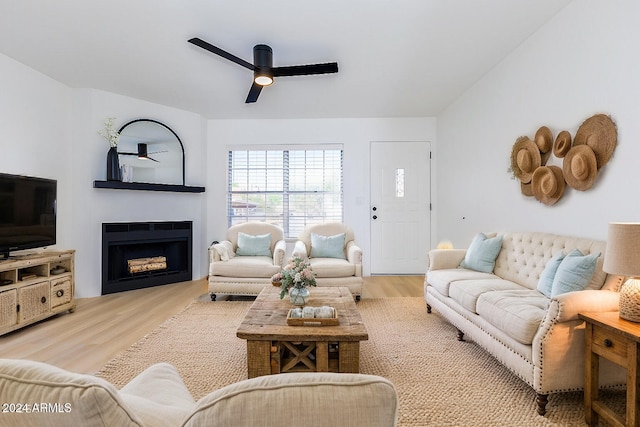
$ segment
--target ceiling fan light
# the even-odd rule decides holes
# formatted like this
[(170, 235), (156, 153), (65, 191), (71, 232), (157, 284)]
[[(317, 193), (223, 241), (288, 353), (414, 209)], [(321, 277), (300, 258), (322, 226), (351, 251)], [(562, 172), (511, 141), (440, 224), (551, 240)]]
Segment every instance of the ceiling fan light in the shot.
[(256, 84), (263, 86), (267, 86), (272, 84), (274, 79), (270, 76), (265, 74), (256, 74), (254, 80)]

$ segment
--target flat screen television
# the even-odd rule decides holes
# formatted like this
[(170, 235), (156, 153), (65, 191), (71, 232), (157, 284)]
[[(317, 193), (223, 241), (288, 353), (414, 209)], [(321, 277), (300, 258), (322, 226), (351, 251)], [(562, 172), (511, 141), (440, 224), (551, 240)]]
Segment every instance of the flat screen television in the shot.
[(12, 251), (50, 246), (56, 244), (56, 210), (57, 184), (56, 180), (0, 173), (0, 258), (7, 258)]

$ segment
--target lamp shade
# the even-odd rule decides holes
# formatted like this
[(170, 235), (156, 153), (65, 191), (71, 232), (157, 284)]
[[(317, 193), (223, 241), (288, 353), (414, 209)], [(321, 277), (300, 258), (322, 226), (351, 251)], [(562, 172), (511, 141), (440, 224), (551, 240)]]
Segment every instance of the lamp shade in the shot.
[(616, 222), (609, 224), (608, 233), (603, 269), (606, 273), (617, 275), (631, 277), (640, 277), (640, 223), (628, 223)]

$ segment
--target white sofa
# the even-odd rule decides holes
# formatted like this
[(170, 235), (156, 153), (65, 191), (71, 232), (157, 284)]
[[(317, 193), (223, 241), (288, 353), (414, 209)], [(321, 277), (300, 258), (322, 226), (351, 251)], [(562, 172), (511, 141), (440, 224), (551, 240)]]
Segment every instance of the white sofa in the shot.
[[(209, 270), (208, 285), (211, 298), (215, 302), (217, 294), (257, 296), (264, 287), (271, 284), (271, 277), (281, 270), (285, 256), (286, 245), (282, 228), (276, 225), (262, 222), (249, 222), (231, 226), (226, 232), (226, 240), (212, 244), (209, 248)], [(256, 256), (236, 255), (238, 252), (239, 232), (252, 237), (270, 235), (270, 240), (268, 254)]]
[[(584, 338), (584, 322), (578, 318), (578, 312), (618, 311), (621, 277), (607, 275), (602, 269), (606, 242), (536, 232), (524, 233), (500, 233), (502, 240), (493, 271), (485, 272), (459, 267), (468, 251), (464, 249), (438, 249), (429, 251), (429, 267), (425, 279), (424, 293), (428, 313), (433, 308), (458, 329), (458, 340), (468, 337), (486, 350), (518, 377), (532, 387), (537, 394), (537, 410), (540, 415), (545, 415), (548, 394), (553, 393), (583, 390), (585, 349)], [(593, 276), (584, 290), (574, 291), (548, 297), (536, 289), (549, 260), (559, 253), (568, 253), (577, 248), (585, 255), (600, 253)], [(626, 371), (603, 359), (600, 370), (600, 384), (606, 386), (622, 385), (626, 383)]]
[[(311, 266), (316, 275), (317, 286), (341, 286), (348, 287), (356, 300), (360, 299), (363, 285), (362, 268), (362, 250), (355, 241), (354, 232), (350, 227), (342, 223), (326, 223), (307, 226), (298, 237), (291, 255), (302, 258), (308, 258)], [(314, 251), (313, 240), (323, 243), (322, 250)], [(341, 242), (337, 251), (330, 248), (337, 241)]]
[(323, 427), (392, 427), (397, 425), (398, 398), (393, 385), (386, 379), (374, 375), (326, 373), (292, 373), (264, 376), (238, 382), (214, 391), (195, 402), (175, 368), (165, 363), (152, 365), (119, 390), (105, 380), (89, 375), (76, 374), (45, 363), (25, 360), (0, 359), (0, 395), (6, 408), (0, 414), (0, 426), (41, 427), (75, 426), (90, 427), (145, 427), (207, 427), (211, 426), (234, 427), (278, 427), (292, 425)]

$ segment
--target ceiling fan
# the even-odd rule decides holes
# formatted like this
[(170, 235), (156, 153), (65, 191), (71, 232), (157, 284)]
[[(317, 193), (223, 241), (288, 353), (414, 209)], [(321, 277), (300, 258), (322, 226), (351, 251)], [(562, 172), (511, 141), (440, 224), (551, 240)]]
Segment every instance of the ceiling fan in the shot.
[(267, 86), (273, 83), (274, 77), (278, 77), (321, 74), (338, 73), (338, 66), (337, 62), (293, 66), (273, 67), (272, 48), (261, 43), (253, 47), (254, 63), (252, 64), (209, 43), (198, 38), (191, 38), (188, 42), (238, 64), (254, 72), (254, 80), (251, 87), (245, 102), (248, 103), (255, 103), (259, 96), (263, 86)]
[(159, 151), (148, 153), (148, 148), (146, 143), (138, 143), (137, 146), (138, 151), (134, 153), (135, 152), (120, 152), (117, 154), (123, 155), (127, 155), (136, 156), (140, 159), (145, 160), (151, 160), (155, 162), (160, 162), (157, 160), (150, 157), (149, 158), (149, 154), (154, 154), (166, 152), (167, 151)]

